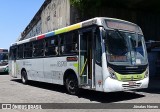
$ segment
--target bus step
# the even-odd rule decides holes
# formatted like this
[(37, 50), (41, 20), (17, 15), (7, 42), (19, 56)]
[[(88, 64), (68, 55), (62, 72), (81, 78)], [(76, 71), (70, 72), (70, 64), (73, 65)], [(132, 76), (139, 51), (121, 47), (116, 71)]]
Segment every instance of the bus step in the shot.
[(86, 77), (88, 75), (82, 75), (82, 77)]

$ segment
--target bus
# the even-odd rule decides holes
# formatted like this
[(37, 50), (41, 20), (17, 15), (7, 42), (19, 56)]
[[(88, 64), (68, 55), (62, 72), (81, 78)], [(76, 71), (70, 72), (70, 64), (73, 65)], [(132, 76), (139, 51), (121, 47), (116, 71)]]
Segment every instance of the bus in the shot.
[(0, 73), (8, 73), (8, 49), (6, 49), (0, 48)]
[(149, 79), (149, 70), (148, 61), (144, 37), (141, 28), (137, 25), (133, 23), (126, 21), (114, 18), (100, 17), (95, 18), (91, 19), (59, 29), (40, 35), (19, 41), (14, 43), (10, 46), (9, 65), (9, 73), (12, 77), (21, 79), (25, 85), (29, 80), (64, 85), (70, 94), (77, 94), (80, 88), (98, 91), (107, 92), (125, 91), (128, 90), (146, 88), (148, 87)]

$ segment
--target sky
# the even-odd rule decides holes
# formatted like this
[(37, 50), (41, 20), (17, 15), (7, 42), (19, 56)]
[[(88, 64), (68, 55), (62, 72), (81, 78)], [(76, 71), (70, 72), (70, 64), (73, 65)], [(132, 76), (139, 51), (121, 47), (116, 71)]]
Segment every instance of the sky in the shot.
[(30, 22), (36, 13), (40, 8), (42, 4), (43, 4), (45, 0), (1, 0), (0, 7), (0, 48), (5, 48), (9, 49), (9, 46), (16, 41), (19, 36), (20, 36), (21, 32), (23, 32), (26, 27)]

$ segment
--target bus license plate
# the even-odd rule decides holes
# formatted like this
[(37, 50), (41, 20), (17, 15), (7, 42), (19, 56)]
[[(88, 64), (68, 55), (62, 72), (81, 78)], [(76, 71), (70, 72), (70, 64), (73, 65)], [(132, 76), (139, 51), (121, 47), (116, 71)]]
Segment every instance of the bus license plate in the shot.
[(129, 83), (129, 87), (130, 86), (136, 85), (136, 82), (130, 81)]

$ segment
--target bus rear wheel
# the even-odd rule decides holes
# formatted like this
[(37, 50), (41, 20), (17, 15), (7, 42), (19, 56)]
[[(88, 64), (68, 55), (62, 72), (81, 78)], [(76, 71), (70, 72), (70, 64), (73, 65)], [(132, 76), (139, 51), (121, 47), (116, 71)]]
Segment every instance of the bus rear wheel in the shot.
[(76, 77), (72, 75), (68, 77), (67, 77), (65, 81), (65, 84), (67, 91), (70, 93), (68, 94), (75, 95), (79, 93), (78, 81), (77, 78), (74, 78)]
[(21, 79), (23, 84), (27, 84), (28, 80), (27, 76), (27, 72), (24, 70), (23, 70), (21, 75)]

